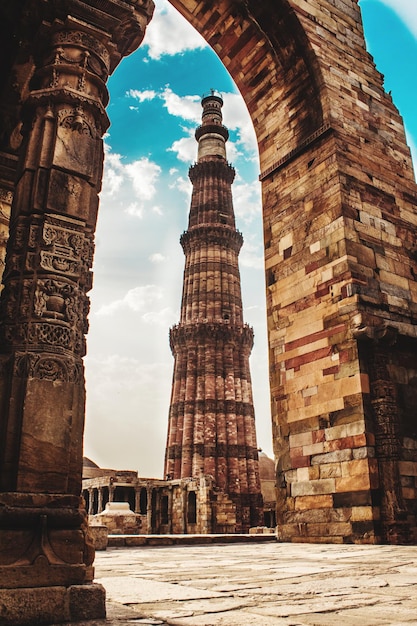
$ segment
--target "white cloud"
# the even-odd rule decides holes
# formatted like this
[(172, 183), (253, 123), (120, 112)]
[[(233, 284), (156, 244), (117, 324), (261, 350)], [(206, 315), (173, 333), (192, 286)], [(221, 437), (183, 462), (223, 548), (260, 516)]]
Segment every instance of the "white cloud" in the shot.
[(111, 148), (108, 144), (104, 143), (105, 154), (103, 182), (102, 195), (114, 196), (120, 190), (124, 177), (123, 170), (124, 166), (122, 162), (122, 156), (119, 154), (111, 152)]
[(130, 178), (132, 182), (134, 190), (140, 200), (150, 200), (154, 195), (156, 191), (155, 184), (162, 169), (157, 164), (151, 161), (147, 157), (143, 157), (124, 166), (127, 174)]
[(144, 217), (143, 216), (143, 207), (141, 206), (136, 202), (133, 202), (129, 204), (125, 210), (125, 212), (129, 215), (140, 218)]
[(240, 94), (232, 93), (226, 93), (221, 95), (224, 101), (223, 114), (226, 125), (230, 131), (236, 130), (239, 137), (238, 142), (245, 151), (252, 153), (257, 159), (258, 150), (256, 136), (250, 116), (245, 103)]
[(261, 187), (259, 181), (254, 181), (251, 183), (238, 183), (233, 186), (233, 203), (236, 217), (241, 220), (246, 224), (250, 223), (255, 219), (260, 217), (262, 209), (261, 198)]
[[(146, 90), (142, 91), (135, 89), (131, 89), (126, 92), (126, 95), (138, 100), (141, 103), (145, 101), (150, 101), (154, 99), (155, 99), (156, 95), (157, 95), (155, 91), (151, 90)], [(132, 108), (136, 108), (134, 107), (129, 107)]]
[(139, 286), (128, 291), (122, 299), (116, 300), (109, 304), (101, 307), (96, 313), (96, 315), (113, 315), (121, 309), (131, 309), (132, 311), (141, 313), (146, 312), (163, 300), (163, 290), (159, 287), (151, 284), (149, 285)]
[(190, 164), (196, 162), (197, 158), (197, 151), (198, 149), (196, 141), (194, 137), (194, 129), (187, 131), (188, 135), (187, 136), (175, 141), (169, 149), (167, 150), (176, 153), (178, 159), (183, 162)]
[[(157, 190), (157, 182), (162, 170), (160, 166), (146, 157), (130, 162), (125, 162), (125, 158), (121, 154), (111, 152), (111, 147), (105, 143), (105, 152), (103, 186), (101, 194), (102, 201), (110, 198), (123, 208), (128, 215), (140, 218), (144, 216), (144, 206), (153, 199)], [(159, 207), (155, 206), (150, 209), (157, 213), (162, 214)]]
[(380, 0), (380, 2), (395, 11), (412, 33), (417, 37), (417, 4), (416, 0)]
[(197, 95), (190, 95), (180, 96), (172, 91), (171, 87), (166, 87), (161, 94), (165, 106), (170, 114), (171, 115), (196, 123), (200, 123), (202, 110), (201, 103), (201, 97)]
[(165, 0), (159, 0), (152, 20), (147, 29), (143, 45), (148, 47), (148, 53), (150, 58), (156, 60), (160, 59), (164, 55), (172, 55), (181, 54), (187, 51), (204, 48), (208, 45), (202, 37), (176, 10)]
[(256, 243), (256, 238), (250, 239), (252, 238), (245, 237), (243, 246), (239, 256), (239, 265), (242, 267), (259, 269), (263, 269), (264, 265), (264, 259), (263, 248), (260, 242)]
[(166, 259), (166, 258), (163, 254), (159, 253), (155, 253), (151, 255), (150, 254), (149, 260), (153, 263), (161, 263), (165, 261)]
[(114, 301), (109, 304), (102, 306), (96, 313), (98, 317), (120, 315), (122, 312), (131, 311), (140, 315), (140, 319), (147, 324), (159, 326), (167, 329), (172, 325), (178, 321), (178, 314), (170, 307), (164, 306), (167, 301), (167, 297), (163, 288), (152, 284), (135, 287), (128, 291), (123, 298)]
[(146, 323), (158, 326), (165, 329), (166, 331), (169, 327), (178, 322), (178, 316), (169, 306), (159, 311), (152, 311), (144, 314), (142, 318)]
[(185, 194), (190, 201), (191, 197), (192, 191), (192, 186), (191, 181), (187, 178), (182, 177), (178, 177), (175, 181), (176, 182), (169, 186), (172, 189), (176, 189)]

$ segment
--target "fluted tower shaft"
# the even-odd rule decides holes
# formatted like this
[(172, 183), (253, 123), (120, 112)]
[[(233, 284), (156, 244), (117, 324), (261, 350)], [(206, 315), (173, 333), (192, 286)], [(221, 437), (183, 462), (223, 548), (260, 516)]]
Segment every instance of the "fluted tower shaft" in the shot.
[(249, 358), (253, 343), (253, 330), (243, 322), (242, 301), (238, 257), (243, 241), (242, 235), (236, 230), (231, 187), (236, 173), (226, 159), (227, 128), (222, 124), (222, 98), (212, 92), (202, 100), (202, 123), (195, 133), (198, 144), (198, 160), (190, 169), (189, 174), (193, 187), (188, 229), (180, 238), (185, 256), (185, 264), (180, 323), (170, 330), (170, 345), (175, 359), (165, 462), (165, 474), (175, 479), (205, 475), (213, 476), (219, 488), (230, 496), (236, 506), (237, 518), (237, 531), (247, 531), (249, 527), (260, 523), (262, 505)]

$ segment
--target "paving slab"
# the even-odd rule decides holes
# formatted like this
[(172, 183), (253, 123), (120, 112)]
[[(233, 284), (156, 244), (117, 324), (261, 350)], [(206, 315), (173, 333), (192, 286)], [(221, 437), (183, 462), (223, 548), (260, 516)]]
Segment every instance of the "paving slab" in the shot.
[(376, 546), (267, 543), (258, 543), (124, 547), (114, 547), (96, 554), (96, 580), (106, 588), (108, 604), (108, 619), (82, 623), (86, 626), (125, 626), (136, 624), (155, 626), (321, 626), (408, 626), (417, 624), (417, 546)]

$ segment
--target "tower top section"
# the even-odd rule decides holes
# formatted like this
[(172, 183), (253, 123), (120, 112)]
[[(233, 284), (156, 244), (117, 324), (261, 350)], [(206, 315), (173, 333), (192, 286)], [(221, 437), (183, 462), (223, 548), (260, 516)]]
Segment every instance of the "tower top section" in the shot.
[(221, 96), (212, 89), (210, 93), (202, 97), (201, 105), (203, 109), (202, 116), (202, 124), (197, 129), (195, 133), (195, 137), (198, 142), (198, 162), (213, 159), (222, 159), (226, 160), (226, 142), (229, 136), (228, 130), (222, 123), (222, 112), (223, 100)]

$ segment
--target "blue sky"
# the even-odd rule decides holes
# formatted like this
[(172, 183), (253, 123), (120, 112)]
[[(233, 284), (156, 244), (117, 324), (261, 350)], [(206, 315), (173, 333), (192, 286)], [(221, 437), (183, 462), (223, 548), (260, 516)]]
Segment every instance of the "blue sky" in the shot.
[[(201, 118), (200, 96), (214, 87), (224, 98), (224, 122), (229, 129), (228, 160), (235, 166), (237, 174), (233, 187), (234, 205), (238, 227), (246, 240), (239, 256), (245, 321), (254, 326), (255, 338), (251, 366), (259, 447), (272, 456), (271, 427), (269, 401), (261, 210), (257, 148), (253, 128), (245, 106), (233, 82), (217, 57), (186, 21), (164, 0), (156, 0), (156, 11), (141, 49), (123, 61), (109, 81), (111, 126), (106, 137), (106, 159), (96, 240), (96, 248), (86, 364), (87, 404), (85, 454), (104, 467), (138, 470), (142, 476), (162, 477), (173, 362), (168, 343), (168, 328), (179, 321), (184, 256), (178, 238), (186, 228), (191, 189), (187, 169), (195, 161), (197, 148), (193, 133)], [(417, 55), (417, 0), (360, 0), (368, 47), (403, 117), (416, 164), (417, 126), (415, 108), (417, 89), (415, 62)]]

